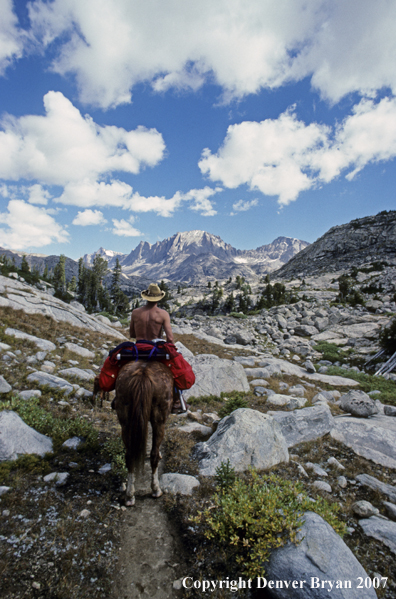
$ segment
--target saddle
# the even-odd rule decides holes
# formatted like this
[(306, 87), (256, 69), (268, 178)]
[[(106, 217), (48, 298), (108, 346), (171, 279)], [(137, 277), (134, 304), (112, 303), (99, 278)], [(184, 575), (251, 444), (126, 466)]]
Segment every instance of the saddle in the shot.
[(140, 340), (135, 343), (131, 342), (124, 342), (111, 350), (103, 365), (99, 377), (99, 384), (102, 391), (108, 392), (114, 390), (118, 374), (121, 367), (129, 361), (146, 360), (155, 360), (160, 361), (169, 367), (174, 378), (174, 382), (176, 387), (181, 390), (189, 389), (195, 382), (195, 375), (190, 365), (178, 351), (174, 344), (163, 341), (158, 341), (154, 342), (145, 340)]

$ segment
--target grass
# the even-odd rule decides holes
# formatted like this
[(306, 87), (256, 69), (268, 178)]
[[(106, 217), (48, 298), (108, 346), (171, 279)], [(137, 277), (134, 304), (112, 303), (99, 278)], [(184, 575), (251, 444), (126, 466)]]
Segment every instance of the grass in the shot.
[(391, 405), (396, 405), (396, 381), (388, 380), (380, 376), (376, 376), (350, 370), (346, 370), (335, 366), (329, 368), (327, 374), (337, 376), (341, 376), (355, 380), (359, 383), (361, 389), (366, 393), (376, 390), (378, 390), (382, 393), (376, 395), (374, 399), (379, 399), (383, 403)]

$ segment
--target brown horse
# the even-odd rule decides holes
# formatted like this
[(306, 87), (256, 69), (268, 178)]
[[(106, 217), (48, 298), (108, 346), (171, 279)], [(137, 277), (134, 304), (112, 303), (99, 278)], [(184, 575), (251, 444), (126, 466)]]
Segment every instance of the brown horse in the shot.
[(150, 421), (152, 428), (152, 447), (150, 457), (152, 476), (152, 497), (159, 497), (163, 494), (159, 486), (158, 473), (158, 465), (160, 457), (160, 445), (164, 437), (166, 420), (172, 408), (174, 383), (172, 374), (166, 366), (159, 362), (148, 362), (138, 361), (128, 363), (121, 368), (116, 381), (116, 395), (115, 406), (118, 418), (122, 428), (122, 437), (126, 450), (126, 466), (128, 470), (127, 492), (127, 507), (135, 504), (135, 493), (134, 484), (136, 471), (143, 470), (148, 432), (148, 422)]

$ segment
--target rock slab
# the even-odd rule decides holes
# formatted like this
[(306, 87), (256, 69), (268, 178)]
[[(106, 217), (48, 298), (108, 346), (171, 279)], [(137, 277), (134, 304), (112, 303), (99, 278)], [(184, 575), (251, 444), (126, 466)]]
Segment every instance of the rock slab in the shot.
[(285, 437), (288, 448), (289, 448), (302, 442), (311, 441), (321, 437), (330, 432), (333, 427), (334, 420), (329, 408), (325, 403), (311, 407), (305, 408), (291, 412), (277, 411), (272, 411), (268, 412), (280, 425), (283, 436)]
[(378, 410), (373, 399), (368, 395), (362, 391), (358, 390), (351, 390), (340, 398), (340, 406), (343, 411), (349, 413), (353, 416), (366, 418), (377, 413)]
[(277, 422), (269, 415), (247, 408), (240, 408), (221, 420), (216, 431), (207, 442), (199, 443), (194, 447), (194, 455), (198, 460), (201, 475), (214, 476), (218, 467), (229, 459), (231, 466), (237, 471), (246, 471), (251, 466), (260, 469), (267, 469), (279, 463), (289, 461), (289, 456), (286, 441)]
[[(333, 599), (363, 599), (376, 599), (377, 595), (373, 588), (363, 590), (357, 588), (357, 577), (367, 578), (367, 573), (341, 538), (326, 521), (314, 512), (306, 512), (303, 516), (304, 523), (296, 537), (302, 542), (297, 546), (291, 543), (273, 552), (266, 568), (266, 580), (291, 580), (306, 581), (301, 588), (292, 589), (288, 588), (271, 589), (271, 596), (277, 599), (322, 599), (329, 596)], [(351, 588), (336, 588), (335, 581), (351, 581)], [(324, 588), (317, 588), (312, 580), (321, 586), (322, 581), (331, 581), (335, 584), (331, 590), (329, 585), (325, 583)]]
[(385, 544), (395, 555), (396, 553), (396, 523), (373, 515), (369, 518), (360, 520), (358, 524), (362, 527), (365, 534), (378, 540)]
[(53, 447), (52, 440), (48, 437), (39, 433), (24, 422), (16, 412), (5, 410), (0, 413), (0, 461), (11, 460), (16, 460), (20, 454), (36, 454), (42, 456), (53, 451)]
[(214, 355), (210, 354), (201, 354), (189, 360), (196, 377), (196, 381), (192, 388), (182, 393), (186, 399), (192, 396), (197, 397), (211, 395), (219, 396), (223, 392), (240, 391), (245, 392), (249, 392), (249, 386), (243, 366), (237, 362), (225, 359), (221, 359)]
[(338, 441), (349, 447), (357, 454), (385, 467), (396, 469), (396, 421), (392, 418), (382, 415), (376, 415), (368, 419), (364, 418), (357, 418), (350, 416), (343, 416), (334, 418), (334, 425), (331, 431), (331, 436)]
[(183, 495), (192, 495), (193, 489), (200, 486), (198, 479), (194, 477), (189, 475), (185, 475), (177, 473), (166, 473), (161, 476), (160, 481), (160, 485), (162, 490), (175, 495), (175, 494), (179, 493)]

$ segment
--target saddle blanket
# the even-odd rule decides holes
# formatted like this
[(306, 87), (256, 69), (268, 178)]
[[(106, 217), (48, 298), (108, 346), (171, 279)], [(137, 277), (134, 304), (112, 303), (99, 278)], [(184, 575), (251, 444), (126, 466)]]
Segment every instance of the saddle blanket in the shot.
[(191, 366), (178, 351), (174, 344), (163, 341), (159, 341), (153, 342), (145, 340), (140, 340), (135, 343), (131, 342), (125, 342), (110, 351), (102, 367), (99, 377), (99, 384), (101, 389), (106, 392), (114, 390), (118, 374), (121, 367), (130, 360), (155, 360), (160, 361), (169, 367), (174, 378), (174, 383), (177, 388), (182, 390), (189, 389), (195, 382), (195, 376)]

